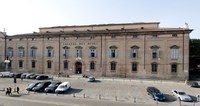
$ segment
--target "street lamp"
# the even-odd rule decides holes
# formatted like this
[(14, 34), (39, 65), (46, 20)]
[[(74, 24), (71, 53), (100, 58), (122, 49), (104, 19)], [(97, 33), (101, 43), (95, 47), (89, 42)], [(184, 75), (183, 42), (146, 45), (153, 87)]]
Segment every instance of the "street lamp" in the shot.
[(10, 60), (5, 60), (4, 63), (6, 64), (5, 71), (8, 71), (8, 65), (10, 62)]

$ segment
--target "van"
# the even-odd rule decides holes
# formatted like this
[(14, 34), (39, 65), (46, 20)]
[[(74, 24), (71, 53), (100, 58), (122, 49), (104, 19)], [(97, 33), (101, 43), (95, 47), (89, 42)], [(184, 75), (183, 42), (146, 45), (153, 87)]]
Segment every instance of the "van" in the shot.
[(12, 73), (8, 72), (0, 72), (0, 77), (10, 77), (10, 74)]
[(62, 83), (56, 88), (55, 93), (61, 93), (65, 92), (69, 89), (71, 88), (71, 83), (69, 82), (64, 82)]

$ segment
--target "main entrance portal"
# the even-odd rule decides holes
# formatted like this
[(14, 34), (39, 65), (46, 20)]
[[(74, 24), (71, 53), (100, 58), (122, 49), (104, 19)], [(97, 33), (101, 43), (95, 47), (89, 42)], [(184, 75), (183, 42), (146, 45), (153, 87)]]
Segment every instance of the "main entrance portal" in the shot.
[(76, 62), (75, 65), (75, 74), (82, 74), (82, 63), (80, 62)]

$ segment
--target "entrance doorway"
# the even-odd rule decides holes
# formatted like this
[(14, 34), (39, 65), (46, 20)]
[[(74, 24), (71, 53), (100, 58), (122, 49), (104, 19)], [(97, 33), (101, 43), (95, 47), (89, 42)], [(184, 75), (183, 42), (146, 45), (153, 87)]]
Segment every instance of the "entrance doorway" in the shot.
[(75, 74), (82, 74), (82, 63), (80, 62), (76, 62), (75, 65)]

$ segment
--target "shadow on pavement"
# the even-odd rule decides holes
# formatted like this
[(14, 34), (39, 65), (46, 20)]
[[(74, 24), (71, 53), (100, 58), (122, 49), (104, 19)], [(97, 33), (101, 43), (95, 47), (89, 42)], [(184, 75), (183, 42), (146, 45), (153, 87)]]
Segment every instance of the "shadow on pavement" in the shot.
[(166, 98), (167, 99), (163, 102), (173, 102), (177, 100), (177, 98), (173, 96), (168, 94), (164, 94), (164, 95)]
[(62, 93), (65, 94), (70, 94), (79, 93), (84, 89), (80, 89), (72, 88), (70, 89), (66, 92)]

